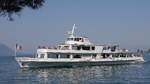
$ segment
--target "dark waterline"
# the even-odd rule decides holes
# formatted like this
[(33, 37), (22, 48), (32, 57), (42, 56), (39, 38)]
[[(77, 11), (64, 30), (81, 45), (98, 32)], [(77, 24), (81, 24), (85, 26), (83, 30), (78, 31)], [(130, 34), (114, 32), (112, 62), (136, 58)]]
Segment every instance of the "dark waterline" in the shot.
[(1, 56), (0, 59), (0, 84), (150, 84), (150, 54), (145, 54), (145, 63), (143, 64), (124, 65), (106, 66), (100, 66), (82, 67), (64, 68), (48, 68), (30, 69), (26, 70), (24, 69), (20, 69), (18, 65), (12, 56)]

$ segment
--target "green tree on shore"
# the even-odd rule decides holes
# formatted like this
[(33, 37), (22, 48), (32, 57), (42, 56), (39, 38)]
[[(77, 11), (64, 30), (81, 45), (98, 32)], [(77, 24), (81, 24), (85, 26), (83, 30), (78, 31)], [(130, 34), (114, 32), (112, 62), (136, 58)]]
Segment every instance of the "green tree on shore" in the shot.
[(32, 9), (37, 9), (41, 7), (42, 5), (43, 7), (43, 2), (44, 4), (45, 0), (0, 0), (0, 16), (7, 17), (10, 19), (8, 20), (13, 20), (12, 16), (13, 14), (17, 14), (22, 11), (25, 7), (28, 7)]

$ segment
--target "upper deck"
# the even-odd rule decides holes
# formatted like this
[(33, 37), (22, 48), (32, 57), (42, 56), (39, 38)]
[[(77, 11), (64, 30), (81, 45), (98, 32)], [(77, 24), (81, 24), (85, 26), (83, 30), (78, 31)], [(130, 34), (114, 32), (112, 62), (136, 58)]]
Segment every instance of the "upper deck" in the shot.
[(76, 27), (74, 23), (72, 30), (68, 32), (69, 36), (65, 42), (66, 45), (92, 45), (92, 44), (87, 37), (77, 36), (75, 34), (75, 29)]
[(129, 51), (127, 50), (122, 50), (117, 48), (120, 46), (116, 45), (96, 45), (90, 42), (88, 38), (87, 37), (77, 36), (75, 34), (75, 29), (76, 27), (74, 23), (72, 30), (69, 33), (68, 31), (69, 36), (65, 42), (64, 45), (59, 45), (55, 47), (51, 48), (47, 47), (38, 48), (37, 51), (37, 53), (65, 53), (70, 54), (68, 53), (74, 54), (72, 53), (77, 54), (93, 54), (108, 53), (126, 53)]

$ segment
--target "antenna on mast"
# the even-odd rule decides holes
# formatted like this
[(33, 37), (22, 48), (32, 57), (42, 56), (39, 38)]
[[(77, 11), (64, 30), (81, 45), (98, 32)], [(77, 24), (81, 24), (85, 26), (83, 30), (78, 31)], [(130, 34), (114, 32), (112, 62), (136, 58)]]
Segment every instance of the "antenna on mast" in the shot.
[(69, 32), (67, 33), (72, 37), (74, 37), (75, 29), (76, 27), (74, 23), (72, 30)]

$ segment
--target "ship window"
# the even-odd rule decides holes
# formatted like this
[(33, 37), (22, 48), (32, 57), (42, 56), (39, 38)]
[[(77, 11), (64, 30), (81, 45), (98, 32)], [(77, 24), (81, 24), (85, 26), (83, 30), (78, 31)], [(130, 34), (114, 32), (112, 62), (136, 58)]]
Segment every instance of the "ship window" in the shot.
[(81, 58), (81, 55), (74, 55), (73, 58)]
[(62, 54), (61, 53), (60, 58), (69, 58), (69, 55), (67, 54)]
[(78, 45), (77, 50), (81, 50), (81, 46), (79, 46)]
[(85, 50), (90, 50), (90, 46), (82, 46), (82, 49)]
[(112, 52), (116, 50), (116, 46), (113, 46), (112, 48), (111, 46), (111, 50)]
[(48, 53), (48, 58), (58, 58), (58, 54)]
[(72, 46), (73, 51), (74, 50), (77, 50), (78, 49), (77, 46)]
[(72, 49), (75, 50), (81, 50), (81, 46), (72, 46)]
[(74, 40), (75, 41), (77, 41), (76, 37)]
[(126, 54), (120, 53), (120, 57), (126, 57)]
[(96, 54), (92, 54), (92, 58), (96, 58)]
[(92, 50), (95, 50), (95, 47), (93, 45)]
[(84, 42), (83, 38), (81, 38), (81, 41)]
[(79, 38), (79, 41), (82, 42), (83, 42), (83, 38)]
[(91, 57), (91, 54), (83, 54), (83, 57)]
[(74, 42), (75, 41), (79, 41), (81, 39), (79, 38), (75, 38)]
[(42, 54), (41, 53), (40, 58), (44, 58), (45, 54)]
[(103, 50), (107, 50), (106, 46), (105, 48), (104, 46)]

